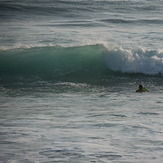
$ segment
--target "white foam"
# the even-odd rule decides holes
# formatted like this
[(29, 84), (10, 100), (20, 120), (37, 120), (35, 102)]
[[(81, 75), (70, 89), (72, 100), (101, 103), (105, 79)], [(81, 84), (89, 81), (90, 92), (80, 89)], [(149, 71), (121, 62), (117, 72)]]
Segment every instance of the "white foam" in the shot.
[(28, 49), (38, 47), (48, 47), (57, 46), (57, 45), (49, 43), (50, 44), (43, 44), (39, 43), (38, 45), (38, 43), (36, 44), (32, 43), (34, 44), (30, 43), (32, 44), (26, 44), (19, 43), (15, 44), (11, 46), (2, 46), (1, 45), (0, 50), (5, 51), (6, 50), (21, 49)]
[(163, 74), (163, 52), (157, 51), (150, 51), (139, 48), (140, 49), (125, 49), (121, 47), (107, 47), (106, 58), (106, 63), (108, 67), (109, 68), (113, 70), (118, 71), (130, 73), (135, 73), (154, 74)]

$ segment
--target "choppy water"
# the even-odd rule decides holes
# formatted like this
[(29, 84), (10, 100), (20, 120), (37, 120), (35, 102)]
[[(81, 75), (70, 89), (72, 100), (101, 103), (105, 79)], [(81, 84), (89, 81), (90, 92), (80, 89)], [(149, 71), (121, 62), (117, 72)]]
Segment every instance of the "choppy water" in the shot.
[(163, 33), (162, 27), (163, 23), (163, 9), (162, 0), (141, 0), (143, 1), (135, 0), (92, 0), (88, 1), (82, 0), (56, 0), (54, 1), (50, 0), (46, 1), (40, 0), (34, 2), (30, 0), (26, 1), (12, 1), (1, 0), (0, 5), (0, 14), (1, 24), (0, 28), (1, 48), (22, 47), (53, 45), (71, 46), (102, 43), (114, 45), (115, 44), (125, 46), (129, 48), (134, 46), (151, 49), (162, 49)]
[[(1, 153), (1, 162), (158, 162), (158, 163), (162, 161), (163, 143), (162, 138), (163, 133), (162, 128), (162, 94), (163, 90), (156, 90), (152, 92), (144, 94), (135, 93), (131, 88), (125, 91), (119, 90), (117, 88), (109, 90), (108, 88), (90, 88), (90, 90), (84, 90), (85, 85), (71, 85), (67, 83), (67, 89), (66, 91), (66, 85), (62, 86), (65, 87), (60, 93), (53, 93), (53, 91), (40, 91), (35, 92), (31, 91), (8, 92), (8, 95), (3, 96), (1, 95), (1, 108), (0, 112), (1, 118), (1, 135), (0, 133), (1, 141)], [(83, 90), (78, 92), (76, 87), (83, 88)]]
[[(163, 35), (163, 4), (162, 0), (158, 0), (154, 1), (150, 0), (92, 0), (88, 1), (80, 0), (71, 0), (25, 1), (1, 0), (0, 3), (0, 162), (79, 162), (83, 163), (94, 162), (144, 162), (159, 163), (163, 161), (163, 116), (162, 112), (163, 104), (162, 98), (163, 88), (163, 51), (162, 47)], [(140, 83), (149, 89), (150, 93), (134, 93)]]

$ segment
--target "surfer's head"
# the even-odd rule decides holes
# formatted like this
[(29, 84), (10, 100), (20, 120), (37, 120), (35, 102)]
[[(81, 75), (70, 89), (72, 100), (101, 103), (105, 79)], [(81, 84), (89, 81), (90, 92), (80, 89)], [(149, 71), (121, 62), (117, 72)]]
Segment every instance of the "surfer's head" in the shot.
[(139, 88), (140, 91), (141, 89), (142, 91), (143, 87), (140, 83)]

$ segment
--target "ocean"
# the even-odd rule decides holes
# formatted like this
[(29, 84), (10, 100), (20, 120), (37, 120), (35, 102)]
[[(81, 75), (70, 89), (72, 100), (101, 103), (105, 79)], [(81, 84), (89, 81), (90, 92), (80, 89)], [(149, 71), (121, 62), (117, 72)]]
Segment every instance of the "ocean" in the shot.
[[(63, 0), (39, 0), (35, 1), (31, 0), (0, 0), (0, 163), (84, 163), (158, 163), (163, 162), (163, 102), (162, 98), (163, 90), (163, 0)], [(140, 83), (149, 90), (149, 92), (135, 93)]]

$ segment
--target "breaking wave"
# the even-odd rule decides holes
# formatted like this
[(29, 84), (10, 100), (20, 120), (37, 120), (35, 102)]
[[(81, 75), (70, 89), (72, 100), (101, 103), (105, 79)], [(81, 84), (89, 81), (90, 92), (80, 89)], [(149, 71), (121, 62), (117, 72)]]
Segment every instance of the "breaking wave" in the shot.
[(163, 52), (154, 50), (144, 50), (140, 48), (136, 49), (125, 49), (121, 47), (106, 46), (98, 44), (99, 45), (92, 45), (72, 47), (59, 47), (55, 46), (49, 47), (36, 47), (25, 49), (0, 50), (0, 72), (1, 80), (4, 78), (16, 77), (27, 78), (40, 78), (66, 82), (69, 81), (91, 81), (102, 80), (110, 78), (114, 76), (118, 76), (138, 74), (147, 75), (157, 76), (159, 75), (162, 79), (163, 71)]

